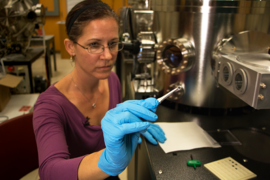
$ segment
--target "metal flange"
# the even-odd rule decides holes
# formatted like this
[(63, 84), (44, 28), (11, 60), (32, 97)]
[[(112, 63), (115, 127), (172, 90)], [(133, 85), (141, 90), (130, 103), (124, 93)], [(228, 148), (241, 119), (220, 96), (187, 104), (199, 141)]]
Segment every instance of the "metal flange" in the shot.
[(187, 40), (183, 38), (178, 38), (180, 39), (169, 39), (163, 42), (156, 46), (157, 51), (156, 54), (157, 63), (159, 64), (162, 70), (166, 73), (174, 75), (179, 73), (188, 71), (192, 66), (195, 60), (195, 50), (192, 44)]

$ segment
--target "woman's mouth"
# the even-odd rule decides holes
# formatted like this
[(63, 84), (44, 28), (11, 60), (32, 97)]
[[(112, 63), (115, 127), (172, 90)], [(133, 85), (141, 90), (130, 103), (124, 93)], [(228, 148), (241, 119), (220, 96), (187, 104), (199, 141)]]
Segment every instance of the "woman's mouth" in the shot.
[(113, 65), (110, 65), (106, 66), (98, 67), (98, 70), (103, 71), (107, 71), (111, 70), (112, 66)]

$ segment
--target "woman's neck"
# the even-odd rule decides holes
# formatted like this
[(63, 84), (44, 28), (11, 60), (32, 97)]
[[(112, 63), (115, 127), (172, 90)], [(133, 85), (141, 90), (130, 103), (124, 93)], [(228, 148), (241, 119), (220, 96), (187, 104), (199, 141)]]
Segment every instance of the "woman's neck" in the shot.
[(70, 73), (71, 77), (71, 79), (73, 82), (82, 92), (87, 93), (95, 93), (98, 89), (100, 84), (100, 80), (96, 78), (93, 76), (91, 76), (82, 71), (77, 71), (74, 67), (74, 70)]

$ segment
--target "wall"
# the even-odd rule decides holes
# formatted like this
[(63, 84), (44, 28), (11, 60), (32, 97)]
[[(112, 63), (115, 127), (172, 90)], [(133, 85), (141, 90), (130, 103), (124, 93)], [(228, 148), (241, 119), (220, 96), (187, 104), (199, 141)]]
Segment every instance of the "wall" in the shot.
[[(62, 42), (60, 42), (59, 27), (60, 26), (56, 23), (59, 21), (64, 21), (67, 15), (66, 5), (66, 1), (64, 0), (59, 0), (59, 16), (47, 16), (46, 18), (46, 22), (44, 26), (46, 36), (47, 35), (54, 35), (55, 37), (55, 47), (56, 51), (60, 51), (60, 43), (64, 43)], [(42, 6), (46, 7), (50, 11), (54, 11), (54, 7), (53, 0), (39, 0), (39, 3), (44, 5)]]
[[(67, 14), (67, 5), (66, 0), (59, 0), (59, 9), (60, 13), (59, 16), (47, 16), (46, 18), (46, 22), (44, 26), (45, 32), (45, 34), (50, 35), (54, 35), (55, 37), (55, 47), (56, 51), (60, 51), (61, 47), (63, 44), (63, 42), (60, 42), (59, 24), (58, 26), (57, 22), (60, 21), (65, 21)], [(119, 16), (120, 14), (120, 7), (121, 9), (123, 5), (123, 1), (121, 0), (103, 0), (103, 2), (108, 4)], [(46, 7), (50, 11), (54, 11), (54, 7), (53, 0), (39, 0), (39, 3), (44, 5), (42, 6)], [(127, 0), (125, 0), (125, 5), (127, 5)]]

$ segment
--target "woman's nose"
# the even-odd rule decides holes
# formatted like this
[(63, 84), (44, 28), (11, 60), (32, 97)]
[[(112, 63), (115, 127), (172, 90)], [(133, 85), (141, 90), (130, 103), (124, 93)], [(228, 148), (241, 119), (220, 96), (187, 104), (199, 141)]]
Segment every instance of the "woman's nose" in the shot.
[(103, 53), (104, 59), (108, 60), (112, 59), (112, 55), (110, 50), (109, 47), (104, 47), (104, 49)]

